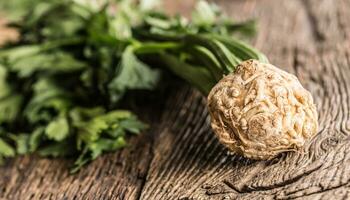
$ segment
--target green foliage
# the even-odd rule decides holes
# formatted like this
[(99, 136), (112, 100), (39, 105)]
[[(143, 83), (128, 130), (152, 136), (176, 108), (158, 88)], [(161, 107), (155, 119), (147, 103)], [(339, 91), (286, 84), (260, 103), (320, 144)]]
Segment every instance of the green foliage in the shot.
[(137, 59), (133, 52), (131, 47), (127, 47), (124, 51), (121, 57), (120, 65), (118, 68), (119, 71), (117, 72), (118, 76), (115, 76), (111, 81), (108, 86), (112, 96), (112, 102), (115, 102), (120, 99), (125, 91), (132, 89), (151, 89), (155, 87), (159, 79), (159, 71), (155, 69), (152, 69), (148, 66), (142, 62)]
[(160, 80), (161, 70), (154, 66), (162, 66), (188, 81), (205, 95), (222, 75), (233, 71), (235, 67), (241, 60), (252, 58), (261, 60), (265, 58), (261, 53), (240, 41), (231, 39), (231, 34), (237, 32), (247, 35), (254, 32), (254, 24), (250, 22), (246, 23), (234, 23), (223, 14), (217, 6), (200, 1), (194, 11), (192, 21), (180, 16), (171, 17), (154, 9), (160, 0), (142, 0), (137, 4), (130, 0), (113, 1), (109, 0), (96, 1), (82, 0), (13, 0), (0, 2), (0, 6), (8, 15), (12, 26), (17, 28), (20, 33), (20, 38), (16, 43), (8, 44), (0, 49), (0, 160), (20, 154), (37, 153), (43, 156), (68, 156), (77, 158), (71, 172), (76, 172), (84, 165), (105, 152), (114, 151), (126, 146), (128, 135), (140, 133), (148, 127), (130, 111), (119, 108), (119, 102), (131, 90), (154, 90)]
[(2, 139), (0, 137), (0, 162), (3, 162), (3, 158), (8, 157), (13, 157), (15, 155), (15, 151), (14, 148), (7, 143)]

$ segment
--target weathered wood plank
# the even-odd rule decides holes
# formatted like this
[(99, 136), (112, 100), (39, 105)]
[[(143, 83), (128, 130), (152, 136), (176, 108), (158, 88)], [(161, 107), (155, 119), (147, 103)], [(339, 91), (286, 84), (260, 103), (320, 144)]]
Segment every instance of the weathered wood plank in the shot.
[[(60, 159), (45, 159), (34, 156), (27, 156), (10, 161), (5, 167), (1, 167), (0, 172), (2, 176), (0, 179), (0, 199), (136, 199), (139, 197), (148, 169), (149, 162), (151, 158), (151, 149), (153, 138), (153, 133), (156, 127), (155, 126), (147, 132), (130, 140), (130, 147), (117, 152), (105, 155), (99, 158), (77, 174), (72, 175), (68, 174), (69, 167), (72, 163), (72, 160)], [(144, 110), (157, 118), (157, 108), (153, 106), (153, 109)], [(148, 116), (147, 122), (152, 123)]]
[[(292, 153), (284, 154), (272, 161), (251, 161), (240, 157), (227, 155), (212, 134), (209, 126), (204, 100), (194, 91), (183, 101), (191, 107), (183, 106), (168, 112), (177, 113), (181, 108), (184, 115), (178, 115), (170, 120), (173, 124), (184, 124), (180, 127), (174, 126), (165, 130), (161, 133), (163, 140), (155, 144), (155, 154), (142, 195), (143, 199), (252, 199), (260, 198), (267, 199), (287, 199), (300, 197), (314, 199), (327, 199), (331, 196), (337, 199), (347, 198), (349, 190), (349, 161), (348, 156), (349, 146), (349, 90), (350, 82), (345, 78), (350, 76), (349, 57), (349, 47), (345, 42), (347, 37), (339, 38), (340, 29), (346, 29), (346, 25), (338, 26), (339, 17), (325, 17), (333, 23), (338, 24), (330, 30), (324, 25), (314, 25), (314, 23), (323, 24), (323, 14), (319, 17), (313, 17), (311, 12), (318, 4), (314, 2), (306, 3), (302, 1), (220, 1), (233, 17), (244, 19), (253, 16), (258, 17), (260, 24), (260, 31), (255, 43), (257, 47), (266, 52), (272, 63), (288, 71), (296, 74), (304, 85), (312, 92), (318, 105), (320, 125), (320, 132), (311, 145), (307, 146), (304, 154)], [(333, 4), (323, 0), (324, 5)], [(330, 47), (324, 52), (325, 45)], [(323, 32), (328, 36), (320, 36)], [(338, 5), (334, 12), (338, 12)]]
[(16, 40), (17, 37), (18, 39), (18, 34), (15, 29), (6, 27), (6, 24), (7, 22), (4, 17), (3, 17), (0, 12), (0, 45), (3, 45), (5, 42), (10, 41)]
[(310, 24), (314, 31), (314, 35), (316, 36), (320, 43), (325, 43), (331, 46), (335, 44), (341, 43), (349, 41), (349, 36), (350, 24), (349, 26), (350, 14), (349, 8), (350, 6), (350, 2), (346, 0), (324, 0), (320, 1), (316, 0), (306, 0), (301, 2), (303, 2), (308, 13), (309, 18), (312, 23)]
[[(218, 2), (234, 18), (240, 20), (257, 17), (259, 21), (259, 33), (253, 44), (267, 54), (272, 63), (298, 76), (304, 86), (311, 91), (318, 106), (320, 127), (318, 135), (312, 143), (306, 147), (304, 154), (286, 153), (271, 161), (253, 161), (228, 153), (215, 137), (210, 128), (208, 113), (205, 107), (206, 100), (197, 92), (187, 87), (171, 92), (165, 107), (156, 103), (147, 103), (137, 109), (143, 114), (144, 119), (151, 124), (151, 129), (146, 133), (138, 137), (131, 138), (130, 147), (118, 152), (103, 156), (75, 175), (68, 175), (67, 167), (71, 161), (63, 159), (45, 159), (32, 156), (27, 156), (12, 160), (0, 169), (0, 199), (168, 199), (288, 199), (292, 198), (315, 199), (347, 199), (350, 191), (350, 151), (350, 110), (350, 47), (349, 38), (350, 2), (346, 0), (292, 0), (288, 1), (268, 0), (219, 0)], [(188, 2), (167, 1), (166, 6), (173, 12), (178, 9), (188, 12), (193, 4)]]

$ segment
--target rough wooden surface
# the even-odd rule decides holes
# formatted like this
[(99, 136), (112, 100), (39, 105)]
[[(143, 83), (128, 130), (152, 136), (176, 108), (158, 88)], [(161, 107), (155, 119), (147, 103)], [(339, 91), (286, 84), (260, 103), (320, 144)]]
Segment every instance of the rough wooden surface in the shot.
[[(0, 199), (161, 199), (290, 199), (294, 198), (311, 199), (349, 199), (350, 183), (350, 65), (350, 1), (346, 0), (221, 0), (217, 1), (233, 17), (240, 20), (255, 17), (259, 18), (259, 33), (254, 44), (268, 55), (272, 63), (298, 76), (305, 87), (311, 91), (318, 106), (320, 127), (318, 135), (312, 143), (305, 148), (305, 153), (287, 153), (271, 161), (251, 161), (235, 155), (229, 155), (214, 136), (210, 129), (208, 115), (205, 105), (205, 99), (197, 92), (187, 87), (171, 92), (165, 106), (150, 104), (140, 112), (144, 113), (144, 119), (152, 124), (152, 128), (142, 136), (132, 138), (130, 147), (118, 152), (103, 156), (75, 175), (68, 175), (66, 168), (71, 161), (62, 159), (45, 159), (34, 156), (27, 156), (12, 160), (0, 169)], [(183, 0), (179, 8), (188, 9)], [(179, 5), (179, 0), (171, 5)]]
[(18, 34), (15, 29), (6, 27), (6, 23), (7, 23), (4, 16), (0, 15), (0, 45), (2, 45), (7, 42), (10, 41), (16, 40), (16, 39), (18, 36)]

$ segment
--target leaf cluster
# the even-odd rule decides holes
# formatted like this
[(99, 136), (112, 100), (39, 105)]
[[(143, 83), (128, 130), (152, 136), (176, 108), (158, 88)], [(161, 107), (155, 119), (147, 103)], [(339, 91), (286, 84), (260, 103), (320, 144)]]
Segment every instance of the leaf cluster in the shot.
[(147, 127), (130, 111), (120, 109), (119, 104), (127, 92), (134, 90), (153, 90), (159, 83), (161, 72), (156, 66), (161, 66), (186, 80), (206, 94), (224, 74), (232, 72), (237, 64), (246, 59), (253, 58), (266, 61), (264, 55), (240, 40), (231, 37), (232, 33), (238, 32), (246, 36), (254, 33), (254, 22), (236, 23), (224, 15), (218, 7), (199, 0), (190, 20), (179, 15), (169, 16), (162, 12), (153, 9), (158, 1), (152, 0), (144, 0), (137, 3), (130, 0), (109, 1), (75, 0), (13, 0), (0, 3), (0, 8), (5, 8), (12, 20), (10, 26), (17, 28), (20, 34), (19, 40), (1, 48), (0, 53), (0, 160), (17, 155), (37, 152), (43, 156), (72, 156), (76, 158), (72, 172), (79, 170), (83, 165), (96, 158), (104, 152), (112, 151), (126, 146), (127, 133), (138, 134)]

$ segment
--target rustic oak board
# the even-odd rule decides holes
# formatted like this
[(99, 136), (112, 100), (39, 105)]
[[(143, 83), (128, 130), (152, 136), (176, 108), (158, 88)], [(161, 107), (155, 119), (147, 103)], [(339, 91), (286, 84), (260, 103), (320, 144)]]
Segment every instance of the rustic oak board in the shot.
[[(286, 153), (271, 161), (254, 161), (230, 154), (220, 145), (210, 128), (208, 113), (205, 107), (206, 100), (197, 92), (187, 86), (171, 91), (164, 100), (165, 104), (146, 102), (146, 106), (139, 106), (138, 110), (144, 120), (150, 123), (151, 127), (146, 133), (131, 139), (129, 148), (103, 156), (95, 161), (75, 175), (69, 175), (67, 168), (72, 161), (65, 159), (46, 159), (35, 156), (26, 156), (11, 160), (4, 166), (0, 168), (0, 199), (177, 199), (291, 199), (295, 198), (310, 199), (349, 199), (350, 183), (350, 24), (350, 0), (221, 0), (217, 2), (235, 19), (242, 20), (254, 17), (259, 18), (259, 33), (254, 42), (255, 46), (265, 52), (272, 63), (292, 73), (296, 74), (304, 86), (311, 91), (315, 99), (319, 113), (319, 133), (312, 143), (305, 147), (304, 153)], [(170, 1), (167, 5), (173, 12), (178, 9), (189, 11), (193, 1)]]

